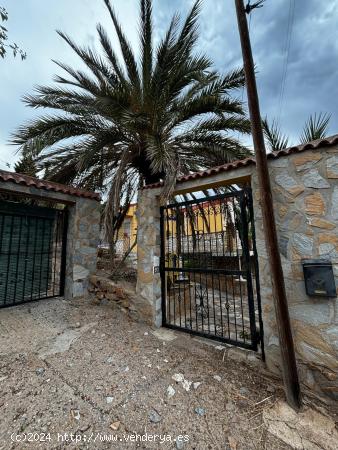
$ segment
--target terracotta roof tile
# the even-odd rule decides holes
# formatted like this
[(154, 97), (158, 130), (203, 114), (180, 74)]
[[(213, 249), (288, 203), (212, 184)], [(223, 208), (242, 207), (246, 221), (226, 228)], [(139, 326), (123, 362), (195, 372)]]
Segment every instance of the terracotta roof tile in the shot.
[(95, 200), (100, 201), (101, 197), (98, 193), (75, 188), (71, 186), (61, 184), (35, 178), (22, 174), (14, 172), (9, 172), (0, 170), (0, 181), (8, 182), (12, 182), (14, 183), (45, 190), (49, 191), (60, 192), (64, 194), (80, 197), (95, 199)]
[[(220, 166), (213, 167), (203, 171), (193, 173), (183, 176), (177, 177), (177, 182), (185, 182), (199, 178), (203, 178), (223, 172), (239, 169), (244, 166), (248, 166), (256, 163), (254, 156), (248, 158), (231, 162)], [(320, 139), (296, 146), (291, 147), (278, 151), (267, 154), (267, 159), (275, 159), (295, 153), (300, 153), (307, 150), (313, 150), (322, 147), (326, 147), (336, 145), (338, 144), (338, 134), (324, 139)], [(162, 182), (147, 185), (142, 189), (150, 189), (160, 187), (164, 184)]]

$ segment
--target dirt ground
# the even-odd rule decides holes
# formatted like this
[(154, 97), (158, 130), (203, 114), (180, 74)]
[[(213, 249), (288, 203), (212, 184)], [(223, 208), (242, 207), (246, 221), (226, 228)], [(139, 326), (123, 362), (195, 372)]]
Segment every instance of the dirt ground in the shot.
[[(292, 428), (301, 443), (292, 444), (296, 438), (285, 437), (285, 430), (279, 433), (275, 426), (283, 412), (283, 392), (279, 384), (241, 362), (223, 358), (223, 352), (218, 348), (182, 333), (173, 333), (168, 330), (154, 331), (147, 325), (133, 321), (113, 303), (96, 305), (84, 299), (75, 302), (53, 299), (0, 310), (0, 449), (36, 448), (147, 449), (218, 449), (241, 450), (259, 449), (274, 450), (295, 448), (317, 450), (330, 448), (336, 432), (332, 420), (323, 418), (329, 439), (322, 438), (322, 447), (311, 438), (307, 447), (302, 439), (302, 428), (295, 430), (294, 420), (286, 410), (293, 423)], [(305, 418), (300, 427), (309, 426)]]

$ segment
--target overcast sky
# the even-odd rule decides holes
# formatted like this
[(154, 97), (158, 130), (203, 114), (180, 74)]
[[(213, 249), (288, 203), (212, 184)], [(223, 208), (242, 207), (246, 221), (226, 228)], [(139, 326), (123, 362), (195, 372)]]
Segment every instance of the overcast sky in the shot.
[[(252, 14), (250, 29), (255, 62), (257, 67), (257, 75), (262, 114), (272, 118), (280, 118), (283, 131), (289, 134), (293, 143), (297, 144), (302, 127), (309, 114), (315, 112), (331, 113), (330, 134), (337, 133), (338, 103), (338, 0), (266, 0), (265, 6)], [(12, 165), (17, 158), (14, 147), (8, 145), (10, 133), (23, 122), (33, 117), (36, 112), (24, 106), (20, 99), (23, 94), (31, 92), (35, 84), (51, 84), (53, 74), (61, 72), (50, 59), (60, 60), (75, 66), (79, 65), (78, 59), (56, 33), (55, 29), (61, 29), (71, 35), (77, 43), (97, 45), (95, 25), (100, 22), (111, 32), (112, 40), (116, 43), (111, 24), (102, 0), (0, 0), (0, 6), (4, 6), (9, 13), (9, 20), (6, 25), (9, 31), (9, 37), (28, 53), (27, 60), (13, 59), (10, 53), (0, 64), (0, 168), (6, 169), (6, 161)], [(241, 55), (233, 0), (204, 0), (200, 21), (200, 37), (198, 50), (207, 54), (214, 62), (215, 67), (223, 72), (241, 65)], [(172, 15), (177, 10), (185, 14), (193, 2), (189, 0), (154, 0), (154, 19), (157, 36), (161, 36), (166, 29)], [(133, 46), (137, 49), (138, 0), (112, 0), (124, 29)], [(283, 96), (281, 101), (282, 80), (286, 61), (287, 67)], [(287, 42), (291, 35), (289, 53)]]

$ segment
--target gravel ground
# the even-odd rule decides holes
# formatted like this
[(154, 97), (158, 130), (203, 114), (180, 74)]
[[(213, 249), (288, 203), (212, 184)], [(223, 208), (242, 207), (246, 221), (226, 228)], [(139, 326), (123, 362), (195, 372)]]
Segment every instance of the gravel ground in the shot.
[[(88, 299), (70, 303), (58, 298), (0, 310), (0, 449), (38, 448), (145, 449), (218, 449), (241, 450), (260, 449), (275, 450), (292, 448), (268, 432), (262, 418), (262, 411), (271, 408), (284, 396), (279, 385), (243, 363), (223, 358), (223, 352), (185, 334), (163, 330), (155, 334), (149, 326), (134, 321), (113, 304), (92, 304)], [(173, 441), (181, 435), (184, 442)], [(16, 442), (15, 439), (30, 439), (23, 442)], [(114, 443), (107, 439), (120, 439)]]

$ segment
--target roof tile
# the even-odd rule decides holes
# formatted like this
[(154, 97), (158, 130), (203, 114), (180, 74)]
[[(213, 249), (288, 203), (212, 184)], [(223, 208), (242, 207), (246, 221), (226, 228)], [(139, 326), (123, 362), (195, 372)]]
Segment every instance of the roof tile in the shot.
[[(267, 154), (267, 159), (275, 159), (295, 153), (300, 153), (307, 150), (313, 150), (322, 147), (332, 146), (338, 144), (338, 134), (337, 134), (327, 138), (315, 140), (307, 143), (273, 152)], [(231, 162), (226, 164), (201, 171), (178, 177), (176, 182), (184, 182), (199, 178), (204, 178), (210, 176), (210, 175), (237, 169), (244, 166), (248, 166), (256, 163), (255, 157), (248, 157), (248, 158)], [(150, 189), (163, 186), (163, 182), (158, 182), (156, 183), (147, 185), (142, 189)]]
[(0, 180), (6, 182), (12, 182), (14, 183), (45, 190), (50, 191), (59, 192), (70, 195), (74, 196), (94, 199), (100, 201), (101, 198), (99, 193), (84, 190), (80, 189), (70, 186), (52, 182), (47, 180), (42, 180), (25, 175), (19, 173), (0, 170)]

